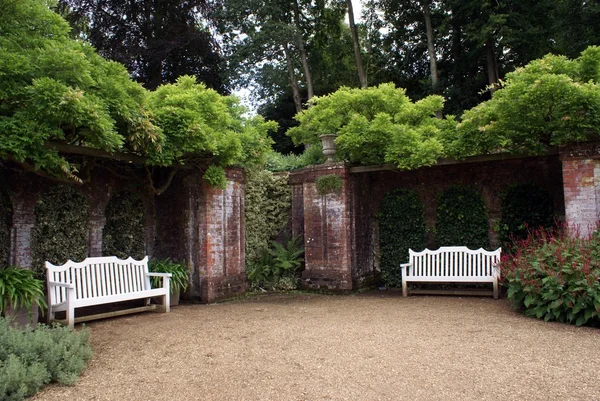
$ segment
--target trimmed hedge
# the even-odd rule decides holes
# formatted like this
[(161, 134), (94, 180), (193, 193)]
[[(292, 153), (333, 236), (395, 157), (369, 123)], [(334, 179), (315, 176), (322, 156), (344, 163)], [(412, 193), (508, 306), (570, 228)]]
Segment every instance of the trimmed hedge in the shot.
[(408, 262), (408, 248), (419, 251), (426, 247), (427, 233), (424, 216), (424, 207), (416, 192), (404, 189), (397, 189), (386, 194), (381, 204), (380, 210), (377, 216), (379, 223), (379, 234), (381, 257), (380, 265), (381, 271), (381, 278), (385, 285), (391, 288), (401, 286), (401, 271), (400, 264)]
[(504, 243), (508, 243), (512, 238), (516, 240), (525, 239), (528, 235), (528, 229), (549, 228), (554, 227), (554, 210), (552, 197), (547, 191), (533, 184), (519, 184), (511, 186), (503, 197), (501, 209), (502, 213), (499, 230), (501, 239)]
[(483, 199), (480, 193), (469, 187), (454, 186), (441, 194), (438, 200), (436, 223), (436, 241), (438, 246), (466, 246), (472, 249), (485, 248), (489, 248), (489, 223), (487, 210)]
[(146, 239), (144, 206), (142, 201), (136, 194), (129, 192), (121, 192), (111, 197), (106, 207), (106, 221), (103, 233), (103, 255), (110, 256), (116, 256), (122, 259), (131, 256), (138, 260), (143, 258), (146, 253)]
[(88, 254), (89, 220), (89, 206), (84, 196), (73, 188), (68, 186), (60, 185), (52, 188), (40, 197), (35, 208), (36, 222), (32, 236), (32, 246), (33, 268), (39, 275), (45, 276), (44, 262), (49, 261), (55, 264), (63, 264), (69, 259), (76, 261), (80, 261), (86, 258)]
[(0, 267), (8, 266), (9, 262), (10, 242), (10, 234), (12, 214), (12, 206), (9, 197), (4, 192), (0, 190)]

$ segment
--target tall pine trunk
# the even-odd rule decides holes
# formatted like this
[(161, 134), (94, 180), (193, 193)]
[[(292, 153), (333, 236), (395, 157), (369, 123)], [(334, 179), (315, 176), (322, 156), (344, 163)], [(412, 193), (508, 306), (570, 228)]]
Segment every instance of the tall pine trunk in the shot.
[(304, 72), (307, 89), (307, 96), (309, 101), (314, 95), (312, 77), (309, 66), (307, 58), (307, 54), (306, 49), (304, 44), (304, 40), (301, 33), (300, 16), (298, 1), (294, 0), (294, 15), (295, 23), (297, 31), (297, 35), (296, 40), (300, 54), (300, 57)]
[(494, 48), (494, 43), (490, 38), (486, 42), (487, 62), (487, 68), (489, 87), (490, 93), (492, 96), (496, 89), (495, 85), (499, 82), (498, 69), (495, 51)]
[(288, 45), (284, 43), (283, 48), (286, 59), (287, 69), (288, 67), (288, 73), (292, 90), (295, 107), (297, 113), (302, 112), (302, 105), (301, 98), (298, 85), (295, 74), (293, 62)]
[(364, 71), (359, 39), (357, 30), (354, 19), (354, 14), (351, 0), (346, 0), (348, 12), (349, 25), (353, 42), (355, 56), (357, 69), (361, 88), (367, 88), (367, 79)]
[[(429, 0), (423, 0), (422, 3), (423, 11), (426, 27), (427, 42), (429, 59), (430, 59), (430, 70), (432, 85), (432, 91), (435, 95), (439, 93), (439, 79), (437, 67), (437, 63), (435, 51), (434, 42), (433, 29), (431, 20)], [(442, 110), (436, 112), (436, 117), (440, 119), (443, 117)]]

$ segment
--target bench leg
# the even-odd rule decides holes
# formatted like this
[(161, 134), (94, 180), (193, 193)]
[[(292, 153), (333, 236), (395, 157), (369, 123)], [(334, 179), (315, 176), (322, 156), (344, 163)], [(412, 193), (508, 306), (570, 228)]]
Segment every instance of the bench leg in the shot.
[(66, 316), (67, 324), (70, 329), (74, 329), (74, 322), (75, 318), (74, 307), (73, 307), (70, 305), (68, 305), (66, 312)]
[(407, 282), (403, 280), (402, 283), (402, 291), (403, 297), (407, 297), (408, 295), (408, 293)]
[(493, 295), (494, 299), (498, 299), (499, 297), (499, 293), (498, 282), (496, 279), (493, 283)]

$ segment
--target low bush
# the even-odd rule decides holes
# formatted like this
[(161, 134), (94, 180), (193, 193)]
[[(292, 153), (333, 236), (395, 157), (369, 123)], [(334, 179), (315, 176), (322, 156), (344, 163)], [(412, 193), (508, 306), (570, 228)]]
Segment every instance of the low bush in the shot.
[(45, 385), (53, 382), (66, 385), (73, 384), (85, 368), (92, 354), (88, 341), (89, 334), (87, 330), (71, 331), (67, 327), (39, 325), (35, 332), (29, 329), (25, 330), (10, 327), (7, 320), (0, 317), (0, 400), (22, 400), (36, 393)]
[(304, 250), (301, 245), (299, 237), (295, 237), (282, 244), (273, 240), (268, 251), (264, 252), (258, 260), (248, 266), (247, 274), (252, 289), (285, 290), (293, 290), (297, 288), (297, 278), (296, 273), (301, 266), (303, 261)]
[(563, 229), (559, 230), (545, 230), (531, 231), (526, 239), (515, 241), (513, 253), (504, 255), (500, 264), (503, 281), (507, 289), (507, 297), (515, 308), (523, 310), (526, 315), (546, 320), (573, 323), (579, 326), (586, 324), (597, 326), (600, 322), (600, 235), (598, 231), (586, 239), (567, 235), (568, 230)]

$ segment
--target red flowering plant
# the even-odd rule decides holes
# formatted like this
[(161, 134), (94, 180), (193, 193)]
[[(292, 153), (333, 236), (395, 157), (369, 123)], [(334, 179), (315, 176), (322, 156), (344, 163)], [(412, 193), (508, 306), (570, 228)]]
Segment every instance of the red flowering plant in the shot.
[(597, 231), (586, 237), (579, 236), (577, 230), (570, 227), (560, 227), (552, 230), (529, 230), (528, 236), (522, 240), (515, 240), (512, 248), (513, 252), (503, 256), (500, 265), (502, 280), (507, 289), (507, 295), (514, 308), (523, 310), (527, 316), (532, 316), (546, 321), (553, 320), (581, 325), (600, 325), (600, 233)]

